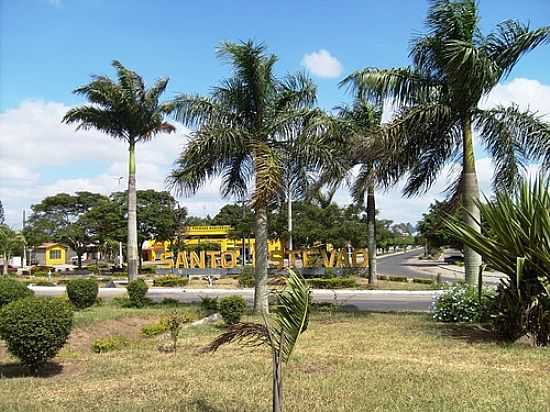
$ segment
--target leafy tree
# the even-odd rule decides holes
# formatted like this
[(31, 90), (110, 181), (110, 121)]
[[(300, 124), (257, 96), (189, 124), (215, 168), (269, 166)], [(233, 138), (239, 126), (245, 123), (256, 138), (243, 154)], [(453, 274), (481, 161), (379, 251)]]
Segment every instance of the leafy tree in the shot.
[(283, 390), (282, 367), (288, 362), (297, 343), (299, 336), (307, 329), (309, 321), (309, 311), (311, 303), (310, 290), (305, 280), (291, 271), (286, 286), (283, 290), (276, 293), (277, 303), (272, 320), (268, 320), (265, 316), (263, 324), (255, 323), (239, 323), (232, 325), (205, 348), (206, 351), (212, 352), (217, 350), (223, 345), (235, 342), (239, 343), (243, 346), (252, 346), (265, 345), (269, 347), (272, 355), (273, 373), (273, 412), (283, 412)]
[(22, 233), (14, 231), (6, 225), (1, 224), (0, 227), (0, 253), (3, 258), (3, 274), (6, 275), (8, 274), (8, 262), (11, 257), (13, 252), (22, 248), (25, 244), (25, 239)]
[(62, 193), (47, 197), (39, 203), (32, 206), (32, 213), (23, 232), (30, 237), (32, 245), (37, 245), (46, 240), (53, 240), (70, 246), (78, 256), (78, 266), (81, 267), (81, 257), (93, 240), (86, 221), (81, 218), (102, 201), (108, 200), (105, 196), (96, 193), (86, 192), (77, 192), (73, 195)]
[[(254, 210), (256, 226), (255, 235), (255, 272), (256, 280), (254, 306), (255, 312), (267, 312), (267, 258), (268, 210), (284, 188), (284, 142), (286, 134), (295, 121), (306, 116), (316, 117), (319, 112), (310, 108), (316, 99), (316, 90), (310, 79), (301, 74), (288, 76), (281, 80), (273, 72), (273, 67), (277, 60), (276, 56), (267, 54), (264, 46), (251, 41), (244, 43), (223, 43), (218, 52), (219, 56), (229, 61), (233, 69), (233, 75), (216, 87), (209, 97), (181, 95), (175, 101), (177, 119), (189, 127), (197, 127), (192, 139), (178, 160), (168, 180), (180, 192), (192, 194), (209, 178), (221, 174), (223, 178), (222, 195), (234, 195), (242, 199), (254, 180), (254, 191), (251, 205)], [(308, 164), (319, 164), (328, 154), (329, 140), (312, 133), (302, 140), (301, 151), (308, 156)]]
[(125, 67), (119, 62), (115, 60), (112, 64), (118, 74), (116, 82), (105, 76), (93, 76), (90, 83), (74, 90), (74, 93), (86, 97), (91, 104), (69, 109), (62, 121), (69, 124), (74, 123), (78, 124), (77, 130), (95, 128), (127, 143), (129, 147), (129, 165), (128, 188), (127, 194), (128, 222), (127, 255), (129, 280), (133, 280), (137, 276), (138, 266), (138, 233), (136, 215), (136, 182), (135, 147), (137, 143), (150, 141), (156, 134), (175, 132), (175, 127), (165, 121), (166, 116), (170, 113), (173, 107), (171, 104), (159, 102), (160, 97), (165, 90), (169, 79), (160, 79), (151, 88), (147, 89), (141, 76)]
[(430, 205), (428, 213), (423, 214), (422, 220), (418, 222), (417, 227), (420, 235), (424, 238), (427, 243), (427, 251), (430, 255), (433, 247), (450, 246), (462, 250), (463, 246), (462, 241), (450, 232), (445, 225), (450, 215), (457, 215), (458, 211), (453, 209), (449, 201), (436, 201)]
[[(141, 251), (145, 242), (152, 239), (159, 241), (172, 241), (176, 234), (177, 227), (176, 202), (169, 192), (149, 189), (150, 190), (137, 190), (137, 234), (139, 249)], [(124, 207), (127, 198), (126, 194), (122, 192), (111, 194), (114, 200)], [(140, 255), (140, 265), (141, 263), (141, 253)]]
[[(432, 0), (426, 20), (428, 33), (414, 38), (410, 53), (413, 64), (409, 67), (385, 69), (369, 68), (357, 71), (346, 78), (343, 84), (349, 84), (361, 96), (368, 99), (393, 99), (398, 108), (396, 117), (384, 132), (390, 158), (397, 176), (409, 175), (404, 193), (410, 196), (429, 188), (447, 163), (458, 160), (462, 162), (461, 172), (452, 188), (453, 200), (461, 199), (465, 212), (464, 222), (479, 233), (479, 210), (476, 202), (479, 196), (472, 129), (477, 131), (486, 149), (491, 155), (496, 165), (493, 185), (498, 189), (509, 189), (516, 186), (520, 175), (529, 160), (542, 159), (546, 168), (550, 162), (549, 140), (550, 129), (534, 112), (520, 110), (515, 104), (509, 107), (500, 106), (487, 110), (479, 109), (479, 103), (501, 80), (506, 78), (523, 55), (538, 46), (550, 40), (550, 26), (531, 31), (528, 26), (513, 20), (507, 20), (499, 24), (494, 32), (484, 36), (480, 31), (478, 7), (476, 0)], [(481, 262), (480, 255), (467, 245), (465, 249), (465, 264), (466, 280), (474, 284)]]
[(228, 204), (223, 206), (220, 210), (214, 217), (211, 222), (212, 225), (229, 225), (233, 227), (230, 236), (236, 239), (248, 236), (254, 232), (254, 215), (250, 208), (243, 205), (233, 204)]

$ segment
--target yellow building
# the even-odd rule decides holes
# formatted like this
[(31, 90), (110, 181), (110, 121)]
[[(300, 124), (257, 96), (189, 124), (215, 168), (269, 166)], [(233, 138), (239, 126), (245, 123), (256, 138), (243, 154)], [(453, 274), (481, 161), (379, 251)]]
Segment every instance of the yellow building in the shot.
[(35, 255), (35, 260), (39, 265), (50, 266), (62, 265), (67, 263), (67, 251), (68, 247), (62, 244), (58, 243), (44, 243), (37, 247), (36, 246)]
[[(228, 225), (214, 225), (212, 226), (189, 226), (185, 227), (182, 233), (184, 248), (189, 249), (194, 249), (219, 250), (220, 252), (235, 251), (241, 256), (243, 248), (243, 239), (236, 239), (231, 237), (232, 227)], [(172, 258), (172, 253), (170, 249), (171, 242), (167, 241), (163, 242), (152, 241), (146, 242), (142, 251), (143, 260), (146, 262), (155, 262), (167, 260)], [(255, 238), (244, 238), (244, 247), (247, 258), (252, 255), (255, 242)], [(269, 253), (278, 250), (282, 250), (282, 241), (278, 240), (268, 240), (268, 247)]]

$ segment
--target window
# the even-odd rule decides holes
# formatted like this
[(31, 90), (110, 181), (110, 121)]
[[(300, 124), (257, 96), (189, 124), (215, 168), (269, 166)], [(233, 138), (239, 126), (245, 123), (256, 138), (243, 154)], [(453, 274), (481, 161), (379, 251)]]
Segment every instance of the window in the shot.
[(61, 257), (61, 250), (58, 249), (54, 249), (49, 251), (49, 258), (53, 260), (62, 258)]

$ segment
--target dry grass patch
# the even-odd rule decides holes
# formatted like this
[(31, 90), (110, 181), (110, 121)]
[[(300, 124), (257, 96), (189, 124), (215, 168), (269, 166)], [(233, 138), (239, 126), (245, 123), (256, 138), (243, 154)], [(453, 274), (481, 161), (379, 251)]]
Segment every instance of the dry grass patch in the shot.
[[(550, 404), (550, 350), (525, 347), (520, 345), (502, 346), (489, 339), (469, 341), (467, 328), (460, 333), (450, 333), (446, 326), (434, 324), (425, 315), (369, 314), (339, 314), (326, 323), (327, 315), (315, 315), (285, 373), (285, 405), (288, 411), (450, 410), (547, 411)], [(69, 369), (45, 378), (18, 377), (0, 380), (0, 410), (27, 411), (234, 411), (240, 412), (269, 410), (271, 398), (271, 363), (268, 352), (263, 349), (244, 350), (229, 346), (212, 355), (198, 355), (197, 351), (220, 331), (215, 325), (183, 329), (178, 343), (179, 349), (177, 355), (160, 353), (154, 349), (155, 338), (144, 338), (139, 335), (140, 327), (135, 313), (118, 319), (114, 323), (101, 313), (102, 321), (77, 328), (75, 332), (100, 333), (102, 326), (125, 324), (130, 330), (133, 321), (137, 330), (133, 336), (135, 343), (124, 350), (98, 355), (83, 347), (69, 345), (56, 360), (61, 365), (78, 365), (79, 372)], [(143, 309), (144, 319), (150, 320), (160, 314), (152, 309)], [(2, 353), (0, 364), (14, 362)]]

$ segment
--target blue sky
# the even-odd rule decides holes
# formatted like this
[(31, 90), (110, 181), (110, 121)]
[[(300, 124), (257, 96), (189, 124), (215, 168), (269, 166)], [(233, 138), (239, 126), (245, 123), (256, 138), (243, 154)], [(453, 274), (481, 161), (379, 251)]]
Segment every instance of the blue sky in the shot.
[[(17, 222), (20, 209), (27, 208), (48, 190), (66, 190), (99, 187), (98, 174), (106, 180), (124, 172), (124, 153), (119, 157), (110, 156), (110, 150), (124, 150), (112, 144), (108, 137), (91, 136), (87, 143), (85, 135), (66, 130), (54, 130), (64, 109), (82, 101), (70, 91), (88, 81), (90, 74), (112, 74), (109, 63), (115, 58), (139, 72), (149, 81), (167, 75), (171, 80), (166, 98), (180, 92), (207, 93), (211, 86), (228, 74), (228, 68), (215, 58), (215, 48), (221, 41), (254, 39), (265, 42), (271, 51), (279, 55), (278, 74), (305, 69), (303, 62), (307, 54), (326, 52), (334, 65), (323, 77), (311, 72), (319, 88), (319, 104), (327, 109), (347, 101), (348, 97), (337, 85), (342, 76), (356, 69), (367, 66), (388, 67), (408, 64), (408, 44), (414, 34), (423, 32), (423, 22), (428, 4), (426, 0), (346, 1), (230, 1), (62, 0), (0, 0), (0, 131), (9, 132), (11, 140), (1, 140), (0, 157), (12, 152), (14, 143), (28, 142), (28, 156), (10, 162), (11, 171), (0, 175), (0, 196), (12, 222)], [(533, 27), (550, 24), (550, 0), (481, 0), (480, 5), (483, 31), (490, 30), (497, 23), (507, 18), (529, 21)], [(529, 83), (544, 109), (545, 86), (550, 85), (550, 46), (534, 51), (521, 61), (510, 77), (510, 81), (524, 79), (539, 82)], [(160, 175), (142, 178), (145, 184), (160, 187), (170, 164), (186, 140), (181, 134), (177, 146), (172, 141), (156, 155), (144, 154), (145, 170)], [(196, 213), (209, 212), (222, 201), (212, 193), (189, 200), (191, 210)], [(63, 157), (47, 150), (48, 133), (68, 139), (66, 145), (59, 139), (59, 151), (72, 150), (72, 155)], [(525, 87), (518, 83), (513, 91), (503, 88), (502, 93), (512, 99), (523, 99), (532, 107), (538, 107), (532, 96), (517, 96)], [(414, 220), (426, 205), (426, 201), (411, 206), (415, 211), (404, 215), (402, 220)], [(99, 151), (90, 149), (90, 145), (106, 145)], [(392, 219), (400, 220), (395, 210), (389, 214)], [(51, 159), (39, 158), (41, 151)], [(91, 180), (98, 184), (86, 186)], [(193, 203), (202, 204), (194, 209)]]

